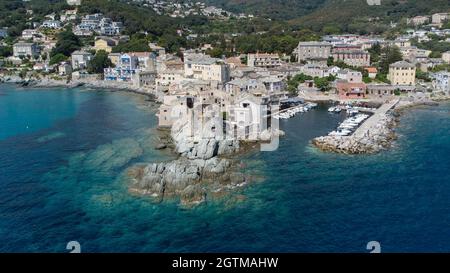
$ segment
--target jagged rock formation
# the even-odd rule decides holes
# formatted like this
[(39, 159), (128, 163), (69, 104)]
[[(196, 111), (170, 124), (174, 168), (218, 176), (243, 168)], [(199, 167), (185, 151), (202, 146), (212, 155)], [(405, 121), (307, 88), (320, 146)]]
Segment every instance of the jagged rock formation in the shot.
[(154, 163), (132, 169), (130, 173), (132, 180), (129, 191), (141, 194), (151, 196), (160, 201), (167, 197), (179, 197), (182, 205), (187, 206), (197, 205), (204, 202), (207, 194), (220, 192), (246, 184), (247, 178), (233, 168), (233, 163), (231, 159), (222, 158), (218, 156), (231, 155), (239, 151), (239, 141), (225, 139), (216, 132), (215, 128), (221, 129), (220, 124), (222, 120), (218, 118), (212, 118), (199, 128), (199, 123), (191, 123), (187, 117), (177, 120), (172, 127), (171, 132), (172, 139), (175, 145), (175, 151), (180, 157), (176, 160), (168, 162)]
[(162, 201), (164, 197), (179, 197), (182, 205), (187, 206), (197, 205), (204, 202), (208, 193), (215, 192), (224, 191), (230, 188), (237, 187), (244, 185), (246, 181), (246, 177), (233, 169), (231, 161), (227, 159), (221, 159), (214, 157), (207, 160), (199, 159), (192, 160), (183, 157), (170, 162), (154, 163), (142, 168), (138, 168), (131, 171), (133, 179), (130, 189), (133, 192), (154, 197), (157, 201)]

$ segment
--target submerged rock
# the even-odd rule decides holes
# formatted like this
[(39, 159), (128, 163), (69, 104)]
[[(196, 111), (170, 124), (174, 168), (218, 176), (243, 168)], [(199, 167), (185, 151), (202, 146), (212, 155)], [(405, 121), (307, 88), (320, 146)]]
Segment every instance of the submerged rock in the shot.
[(191, 160), (183, 157), (173, 161), (149, 164), (143, 167), (137, 167), (131, 170), (129, 174), (132, 178), (130, 189), (133, 192), (153, 197), (160, 201), (167, 197), (179, 197), (181, 200), (181, 204), (186, 206), (197, 205), (204, 202), (208, 193), (221, 187), (234, 186), (244, 182), (246, 179), (243, 175), (235, 174), (231, 167), (232, 165), (230, 160), (216, 157), (211, 158), (207, 160), (199, 159)]
[(156, 145), (155, 149), (158, 150), (166, 149), (167, 147), (167, 145), (163, 143), (159, 143), (161, 144)]

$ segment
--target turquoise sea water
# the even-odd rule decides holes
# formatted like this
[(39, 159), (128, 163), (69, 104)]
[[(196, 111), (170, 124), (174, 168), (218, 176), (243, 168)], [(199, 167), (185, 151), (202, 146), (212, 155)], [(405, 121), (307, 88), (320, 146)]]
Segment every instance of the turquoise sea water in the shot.
[(319, 152), (309, 145), (310, 140), (333, 129), (345, 115), (328, 115), (326, 106), (280, 123), (286, 133), (277, 151), (265, 153), (253, 152), (244, 157), (245, 170), (263, 177), (243, 190), (221, 200), (209, 200), (205, 205), (192, 209), (180, 208), (175, 200), (154, 205), (149, 199), (130, 195), (124, 178), (126, 169), (136, 163), (169, 160), (172, 155), (154, 149), (156, 119), (155, 108), (141, 98), (126, 93), (53, 89), (22, 89), (9, 85), (0, 85), (0, 252), (66, 252), (66, 243), (73, 240), (80, 242), (83, 252), (282, 252), (366, 252), (366, 242), (377, 240), (385, 252), (450, 251), (450, 104), (415, 109), (404, 114), (398, 129), (399, 139), (391, 150), (372, 156), (345, 156)]

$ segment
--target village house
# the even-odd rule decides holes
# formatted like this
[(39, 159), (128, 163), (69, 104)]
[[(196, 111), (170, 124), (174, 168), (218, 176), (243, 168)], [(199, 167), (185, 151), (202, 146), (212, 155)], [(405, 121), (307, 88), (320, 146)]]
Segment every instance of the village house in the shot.
[(42, 62), (38, 62), (33, 65), (33, 70), (43, 72), (50, 72), (54, 70), (54, 66), (47, 65), (49, 64), (47, 63)]
[(131, 82), (135, 74), (139, 71), (138, 62), (138, 58), (134, 56), (127, 54), (122, 54), (120, 58), (119, 62), (117, 66), (112, 68), (104, 68), (104, 78), (106, 81), (110, 81)]
[(179, 118), (183, 115), (187, 113), (187, 109), (186, 105), (187, 97), (180, 95), (164, 95), (163, 102), (159, 108), (159, 112), (156, 116), (158, 117), (158, 127), (171, 127), (174, 121)]
[(263, 97), (257, 97), (248, 95), (238, 100), (238, 102), (228, 110), (226, 123), (231, 135), (235, 136), (236, 139), (245, 140), (255, 140), (259, 139), (260, 134), (267, 126), (267, 117), (266, 117), (268, 109), (268, 99)]
[(315, 65), (310, 64), (306, 64), (300, 68), (300, 72), (308, 76), (321, 78), (329, 76), (329, 74), (328, 67)]
[(97, 29), (101, 19), (103, 18), (103, 15), (98, 13), (96, 14), (89, 14), (82, 18), (81, 23), (75, 27), (80, 30), (84, 30), (93, 31)]
[(26, 57), (37, 58), (39, 55), (39, 47), (34, 43), (19, 42), (13, 45), (13, 56), (16, 57)]
[(39, 34), (37, 29), (26, 29), (22, 31), (21, 38), (25, 40), (33, 39), (35, 35)]
[(418, 65), (420, 70), (423, 72), (427, 72), (432, 69), (440, 65), (443, 65), (444, 63), (443, 59), (439, 58), (427, 58), (423, 60), (419, 60), (417, 65)]
[(4, 38), (8, 37), (8, 29), (6, 28), (0, 28), (0, 38)]
[(337, 74), (336, 76), (338, 79), (347, 81), (353, 83), (361, 83), (362, 81), (362, 74), (361, 72), (347, 69), (341, 69)]
[(158, 44), (153, 43), (149, 43), (149, 48), (150, 46), (151, 51), (155, 52), (158, 56), (162, 56), (166, 54), (166, 52), (165, 48), (157, 45)]
[(366, 94), (372, 97), (375, 97), (380, 98), (385, 97), (394, 96), (395, 94), (396, 87), (392, 85), (383, 83), (371, 83), (366, 85), (367, 89), (366, 90)]
[(450, 19), (450, 13), (437, 13), (432, 15), (432, 24), (437, 26), (441, 26), (443, 23), (449, 19)]
[(66, 62), (61, 63), (58, 67), (58, 72), (60, 76), (64, 76), (69, 75), (72, 73), (72, 68), (70, 64)]
[(366, 92), (366, 84), (362, 82), (351, 82), (343, 80), (338, 80), (336, 83), (336, 89), (338, 93), (340, 99), (361, 99), (365, 98)]
[(46, 20), (42, 23), (41, 27), (46, 28), (57, 29), (61, 28), (61, 22), (57, 20)]
[(73, 70), (77, 70), (86, 69), (90, 61), (91, 59), (92, 61), (93, 56), (91, 53), (84, 51), (74, 51), (71, 55), (71, 62)]
[(430, 21), (430, 17), (428, 16), (414, 16), (416, 17), (408, 18), (407, 20), (407, 24), (415, 26), (423, 25), (429, 23)]
[(81, 5), (81, 0), (67, 0), (67, 4), (72, 6), (74, 5), (78, 6)]
[(154, 53), (150, 52), (128, 52), (129, 55), (137, 57), (139, 69), (142, 71), (149, 71), (156, 72), (156, 56)]
[(415, 81), (416, 69), (415, 65), (412, 64), (405, 61), (400, 61), (390, 65), (389, 68), (388, 80), (390, 80), (391, 84), (396, 85), (415, 85)]
[(255, 90), (259, 87), (259, 83), (257, 79), (255, 79), (244, 77), (246, 78), (233, 79), (235, 80), (230, 81), (225, 84), (225, 91), (230, 94), (234, 96), (238, 96), (242, 93), (248, 92), (252, 90)]
[(450, 51), (446, 51), (448, 52), (444, 52), (442, 55), (442, 59), (445, 63), (449, 64), (450, 62)]
[(139, 70), (141, 71), (137, 71), (133, 78), (133, 82), (134, 86), (139, 87), (153, 87), (156, 81), (157, 74), (156, 71), (144, 70)]
[(109, 53), (113, 52), (112, 51), (112, 48), (118, 44), (119, 42), (118, 40), (107, 37), (97, 37), (95, 41), (94, 48), (96, 51), (103, 50)]
[(256, 53), (254, 54), (252, 53), (247, 55), (247, 66), (251, 67), (272, 68), (276, 67), (281, 65), (281, 60), (278, 54), (260, 53)]
[(114, 66), (117, 66), (119, 64), (121, 53), (109, 53), (108, 56), (108, 58)]
[(428, 58), (428, 57), (431, 53), (431, 51), (429, 50), (417, 48), (416, 46), (411, 46), (409, 47), (402, 47), (401, 46), (400, 51), (402, 54), (403, 60), (405, 60), (411, 62), (415, 62), (421, 60), (419, 59), (423, 59)]
[(230, 69), (233, 69), (242, 67), (246, 67), (246, 65), (242, 63), (240, 58), (238, 57), (230, 57), (225, 60), (225, 61), (230, 67)]
[(442, 72), (434, 73), (431, 76), (432, 80), (433, 78), (432, 84), (433, 88), (437, 91), (440, 91), (445, 93), (448, 95), (450, 95), (450, 73), (446, 71), (440, 71)]
[(392, 43), (393, 46), (396, 46), (400, 48), (405, 47), (411, 47), (411, 41), (408, 39), (396, 39), (398, 40), (394, 40)]
[(326, 59), (330, 56), (331, 52), (331, 48), (332, 46), (330, 43), (326, 42), (317, 42), (314, 41), (310, 42), (299, 42), (299, 43), (297, 47), (294, 51), (294, 55), (298, 56), (297, 57), (297, 61), (300, 63), (308, 60), (315, 59)]
[(230, 70), (228, 65), (224, 61), (220, 59), (214, 58), (204, 54), (185, 52), (184, 55), (184, 76), (187, 78), (192, 78), (200, 80), (209, 81), (219, 84), (223, 84), (229, 80), (230, 76)]
[(367, 67), (363, 69), (366, 71), (367, 71), (368, 75), (369, 78), (374, 79), (375, 79), (378, 72), (377, 68), (375, 67)]
[(179, 84), (184, 78), (184, 70), (168, 69), (160, 72), (158, 72), (157, 77), (155, 82), (158, 87), (167, 87), (173, 84)]

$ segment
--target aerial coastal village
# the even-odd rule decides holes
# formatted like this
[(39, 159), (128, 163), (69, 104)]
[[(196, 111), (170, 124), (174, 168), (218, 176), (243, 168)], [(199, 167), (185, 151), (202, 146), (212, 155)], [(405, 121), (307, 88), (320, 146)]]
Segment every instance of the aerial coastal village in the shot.
[[(11, 37), (12, 28), (0, 26), (0, 35), (2, 46), (0, 65), (0, 79), (4, 82), (14, 82), (29, 86), (85, 86), (127, 90), (153, 96), (160, 104), (158, 114), (160, 128), (177, 128), (194, 143), (199, 143), (196, 137), (204, 135), (203, 128), (182, 128), (176, 123), (182, 120), (193, 124), (209, 122), (218, 117), (223, 118), (226, 130), (212, 125), (209, 129), (214, 136), (219, 130), (240, 141), (269, 141), (272, 137), (284, 134), (274, 124), (317, 106), (317, 102), (332, 101), (337, 105), (329, 109), (330, 113), (345, 111), (357, 117), (349, 121), (354, 127), (340, 128), (312, 142), (321, 149), (346, 153), (376, 152), (386, 147), (393, 137), (390, 129), (394, 121), (390, 113), (396, 108), (448, 98), (450, 94), (450, 46), (447, 51), (430, 49), (429, 44), (450, 44), (450, 10), (434, 14), (422, 14), (407, 19), (403, 30), (395, 35), (371, 34), (328, 34), (298, 41), (290, 52), (264, 51), (250, 47), (244, 52), (232, 48), (225, 52), (219, 43), (227, 43), (245, 35), (237, 32), (226, 33), (224, 41), (209, 41), (207, 33), (198, 33), (186, 27), (177, 28), (175, 39), (186, 39), (185, 46), (175, 47), (152, 38), (152, 33), (143, 31), (132, 33), (128, 30), (127, 18), (111, 17), (99, 12), (89, 13), (83, 7), (86, 3), (80, 0), (67, 0), (62, 9), (43, 16), (34, 16), (34, 10), (26, 10), (27, 27)], [(238, 14), (198, 2), (176, 3), (178, 2), (153, 0), (149, 1), (127, 1), (151, 9), (158, 15), (167, 15), (172, 18), (187, 18), (191, 16), (201, 16), (222, 22), (233, 20), (258, 20), (257, 16), (250, 14)], [(194, 154), (178, 146), (180, 153), (192, 158), (203, 157), (208, 147)], [(219, 152), (213, 148), (204, 159), (215, 157)], [(399, 22), (391, 22), (391, 28), (396, 28)], [(204, 109), (211, 109), (212, 114)]]

